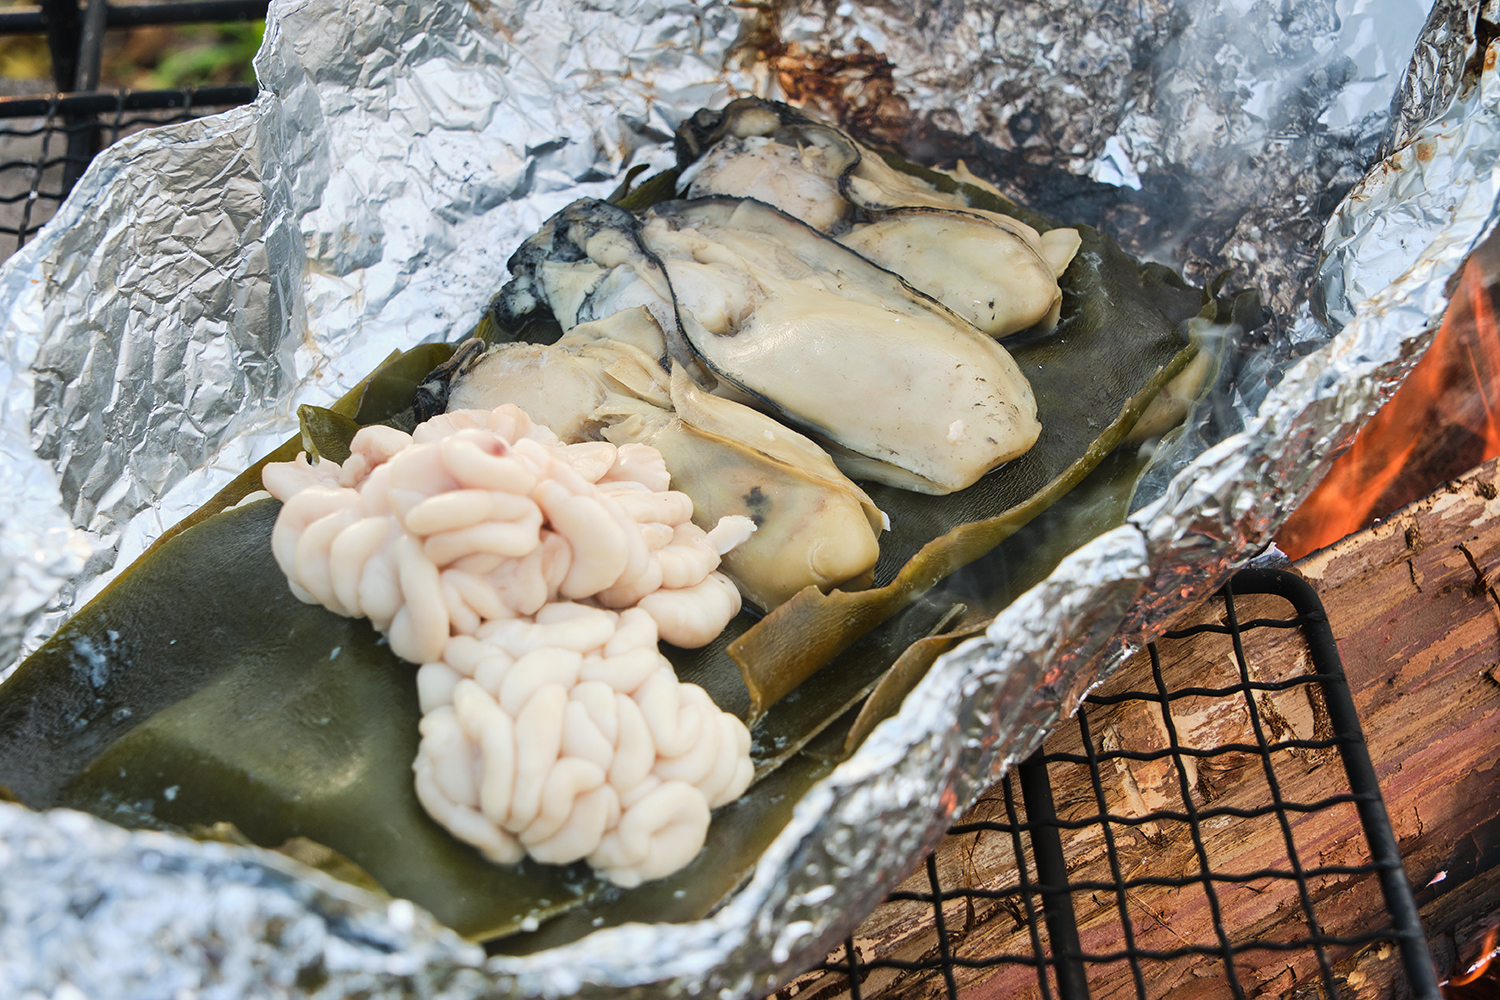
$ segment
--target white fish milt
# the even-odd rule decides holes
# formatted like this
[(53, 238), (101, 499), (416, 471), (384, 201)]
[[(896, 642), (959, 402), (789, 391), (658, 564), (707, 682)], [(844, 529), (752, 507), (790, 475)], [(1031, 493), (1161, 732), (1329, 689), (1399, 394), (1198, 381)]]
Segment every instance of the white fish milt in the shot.
[(546, 863), (562, 864), (584, 859), (605, 877), (625, 887), (673, 873), (693, 858), (703, 846), (711, 809), (737, 798), (751, 783), (750, 734), (737, 718), (719, 710), (699, 686), (680, 683), (657, 648), (655, 621), (640, 607), (617, 613), (566, 602), (547, 604), (534, 618), (489, 622), (474, 636), (454, 636), (442, 661), (424, 665), (418, 673), (422, 739), (415, 765), (417, 797), (434, 819), (499, 863), (513, 862), (526, 854)]
[(747, 518), (727, 517), (707, 532), (691, 523), (692, 501), (671, 489), (660, 454), (644, 444), (563, 444), (514, 405), (487, 411), (457, 409), (418, 426), (412, 435), (377, 425), (355, 434), (348, 461), (271, 463), (262, 482), (284, 504), (272, 536), (272, 550), (297, 597), (343, 615), (369, 617), (399, 656), (423, 665), (418, 674), (423, 736), (414, 768), (418, 798), (434, 819), (499, 863), (528, 855), (552, 864), (585, 859), (622, 886), (665, 876), (687, 864), (703, 845), (711, 809), (741, 795), (752, 777), (747, 729), (694, 685), (681, 684), (656, 646), (659, 638), (690, 648), (711, 642), (741, 607), (737, 588), (716, 569), (721, 555), (754, 531)]

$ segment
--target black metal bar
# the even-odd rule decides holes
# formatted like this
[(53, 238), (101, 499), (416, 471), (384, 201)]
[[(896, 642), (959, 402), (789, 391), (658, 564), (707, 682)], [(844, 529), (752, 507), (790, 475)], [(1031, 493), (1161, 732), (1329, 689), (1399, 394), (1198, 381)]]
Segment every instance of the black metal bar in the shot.
[(0, 11), (0, 34), (6, 35), (19, 34), (46, 34), (48, 25), (46, 16), (41, 8), (25, 8)]
[(75, 87), (81, 91), (91, 91), (98, 87), (101, 75), (102, 52), (107, 19), (108, 6), (105, 0), (87, 0), (83, 17), (79, 48), (77, 77)]
[(1081, 958), (1082, 952), (1059, 829), (1055, 824), (1057, 816), (1047, 768), (1037, 751), (1019, 765), (1017, 770), (1028, 821), (1037, 825), (1031, 832), (1032, 853), (1035, 860), (1039, 887), (1054, 959), (1059, 993), (1066, 1000), (1088, 1000), (1089, 994), (1086, 975)]
[(226, 22), (265, 19), (269, 0), (185, 0), (185, 2), (158, 3), (123, 6), (110, 5), (108, 24), (110, 28), (165, 24)]
[(78, 51), (81, 32), (81, 20), (76, 0), (43, 0), (41, 12), (52, 61), (54, 82), (59, 91), (71, 91), (76, 88)]
[[(1228, 935), (1223, 923), (1220, 902), (1212, 879), (1208, 855), (1202, 836), (1201, 818), (1194, 802), (1184, 763), (1175, 721), (1168, 706), (1163, 705), (1161, 709), (1163, 724), (1168, 736), (1169, 749), (1174, 751), (1173, 761), (1178, 783), (1179, 793), (1189, 818), (1188, 828), (1200, 869), (1201, 879), (1231, 991), (1236, 1000), (1244, 1000), (1244, 994), (1233, 959), (1234, 955)], [(1160, 693), (1165, 693), (1167, 687), (1162, 670), (1158, 646), (1153, 642), (1148, 645), (1154, 683)]]
[[(1263, 749), (1257, 744), (1226, 743), (1210, 748), (1182, 748), (1180, 756), (1204, 758), (1218, 756), (1231, 752), (1258, 753)], [(1173, 755), (1164, 750), (1142, 752), (1128, 751), (1106, 751), (1099, 754), (1099, 760), (1126, 760), (1145, 762), (1164, 759)], [(1329, 749), (1341, 742), (1337, 739), (1319, 740), (1297, 740), (1267, 742), (1266, 748), (1270, 750), (1315, 749)], [(1057, 762), (1086, 763), (1087, 759), (1081, 755), (1061, 753), (1052, 756)], [(1160, 704), (1171, 700), (1153, 697), (1139, 700)]]
[(936, 854), (927, 855), (926, 866), (930, 886), (933, 895), (934, 921), (942, 963), (941, 967), (948, 1000), (958, 1000), (958, 995), (951, 944), (948, 937), (941, 895), (941, 885), (936, 864)]
[(1339, 747), (1352, 792), (1362, 795), (1356, 806), (1374, 862), (1379, 866), (1379, 879), (1414, 999), (1438, 1000), (1441, 996), (1421, 919), (1412, 894), (1376, 776), (1331, 629), (1321, 603), (1312, 587), (1300, 578), (1282, 571), (1247, 569), (1237, 573), (1232, 583), (1241, 593), (1254, 592), (1279, 596), (1312, 621), (1303, 629), (1312, 659), (1321, 673), (1334, 674), (1339, 680), (1323, 682), (1323, 694), (1334, 730), (1362, 734), (1358, 741), (1342, 741)]
[[(1107, 892), (1122, 888), (1129, 891), (1141, 888), (1182, 888), (1215, 884), (1242, 885), (1269, 880), (1296, 881), (1299, 875), (1287, 869), (1264, 868), (1232, 873), (1215, 871), (1179, 877), (1147, 876), (1127, 879), (1122, 882), (1098, 879), (1071, 879), (1067, 884), (1073, 892)], [(1302, 873), (1303, 878), (1375, 875), (1383, 866), (1375, 864), (1362, 865), (1333, 865), (1304, 869)], [(947, 900), (963, 898), (982, 899), (1002, 899), (1023, 895), (1020, 887), (993, 890), (967, 886), (962, 889), (944, 890), (942, 899)], [(907, 901), (929, 901), (930, 894), (904, 891), (891, 892), (887, 899)]]
[[(1322, 932), (1302, 869), (1300, 857), (1291, 828), (1288, 814), (1280, 808), (1285, 803), (1254, 694), (1247, 688), (1244, 692), (1244, 700), (1249, 720), (1259, 748), (1263, 774), (1273, 802), (1278, 808), (1275, 818), (1287, 851), (1288, 862), (1294, 874), (1298, 895), (1311, 935), (1325, 994), (1331, 997), (1338, 995), (1333, 979), (1332, 966), (1325, 947), (1319, 942)], [(1243, 637), (1238, 627), (1234, 585), (1232, 579), (1220, 592), (1225, 605), (1226, 624), (1233, 630), (1230, 638), (1242, 685), (1250, 684), (1249, 662), (1243, 646)]]
[[(83, 15), (78, 51), (75, 87), (81, 91), (93, 91), (98, 87), (101, 75), (102, 51), (106, 28), (107, 6), (106, 0), (88, 0)], [(61, 186), (63, 194), (70, 192), (100, 149), (100, 136), (95, 115), (90, 113), (65, 115), (67, 140), (64, 171)]]
[(852, 935), (845, 938), (845, 948), (848, 961), (848, 984), (850, 1000), (862, 1000), (859, 969), (859, 963)]
[(256, 85), (223, 85), (179, 90), (73, 93), (61, 96), (0, 98), (0, 119), (32, 117), (42, 117), (52, 113), (63, 115), (96, 114), (115, 111), (162, 110), (191, 106), (229, 106), (251, 103), (260, 91)]
[[(1109, 705), (1133, 701), (1169, 702), (1192, 697), (1196, 698), (1207, 697), (1216, 698), (1236, 695), (1245, 690), (1273, 693), (1322, 679), (1321, 674), (1302, 674), (1279, 681), (1253, 681), (1246, 685), (1238, 684), (1226, 687), (1188, 687), (1173, 689), (1163, 696), (1155, 692), (1129, 691), (1106, 695), (1089, 695), (1090, 704)], [(1295, 625), (1279, 625), (1276, 627), (1298, 627)]]
[[(1105, 844), (1105, 851), (1115, 888), (1116, 902), (1127, 952), (1137, 952), (1133, 922), (1130, 916), (1127, 891), (1123, 885), (1125, 880), (1111, 824), (1104, 817), (1109, 813), (1099, 762), (1088, 720), (1088, 713), (1081, 707), (1075, 716), (1087, 755), (1090, 778)], [(1148, 1000), (1143, 972), (1137, 962), (1131, 962), (1131, 970), (1138, 1000)]]
[[(1301, 938), (1288, 941), (1254, 940), (1230, 946), (1230, 951), (1235, 955), (1257, 952), (1286, 953), (1305, 950), (1315, 943), (1352, 949), (1378, 942), (1390, 942), (1392, 935), (1387, 929), (1353, 936), (1327, 935), (1317, 939)], [(1163, 962), (1175, 961), (1187, 957), (1222, 957), (1222, 950), (1216, 945), (1197, 945), (1168, 950), (1134, 948), (1103, 952), (1085, 952), (1083, 956), (1086, 962), (1099, 965), (1136, 959)], [(982, 969), (1006, 965), (1036, 966), (1039, 960), (1034, 956), (1005, 954), (974, 957), (956, 955), (947, 961), (955, 968)], [(860, 963), (863, 970), (898, 969), (910, 971), (931, 971), (943, 964), (930, 959), (912, 961), (876, 958)], [(1040, 964), (1048, 964), (1044, 958)], [(1133, 963), (1132, 968), (1140, 967)]]
[(1027, 870), (1027, 864), (1011, 777), (1007, 776), (1002, 783), (1003, 797), (1009, 824), (1007, 829), (1011, 838), (1011, 845), (1017, 873), (1019, 894), (1026, 914), (1026, 921), (1032, 947), (1040, 992), (1043, 1000), (1052, 1000), (1052, 994), (1046, 973), (1047, 964), (1044, 958), (1032, 889)]
[[(47, 127), (42, 134), (40, 159), (33, 165), (27, 201), (22, 208), (21, 219), (16, 234), (16, 249), (18, 250), (26, 243), (33, 210), (37, 203), (43, 176), (49, 161), (49, 153), (53, 130)], [(51, 121), (49, 116), (48, 121), (49, 126)]]
[[(1251, 819), (1273, 815), (1278, 807), (1266, 805), (1252, 808), (1226, 807), (1205, 807), (1191, 815), (1181, 811), (1163, 809), (1137, 815), (1107, 814), (1075, 820), (1058, 819), (1054, 825), (1060, 829), (1081, 830), (1097, 826), (1101, 819), (1121, 826), (1139, 826), (1165, 820), (1186, 823), (1220, 818)], [(1358, 801), (1358, 797), (1351, 794), (1339, 794), (1308, 803), (1287, 801), (1281, 808), (1291, 812), (1317, 812), (1338, 805)], [(958, 835), (985, 830), (998, 830), (1002, 825), (989, 821), (953, 824), (949, 832)], [(1046, 755), (1048, 763), (1088, 763), (1077, 759), (1079, 755), (1058, 753)], [(1242, 877), (1238, 875), (1214, 874), (1216, 879), (1233, 880)], [(1291, 873), (1280, 873), (1272, 868), (1261, 871), (1273, 877)], [(1030, 831), (1034, 824), (1023, 823), (1019, 830)], [(1100, 761), (1121, 759), (1100, 754)]]
[[(188, 0), (184, 2), (137, 4), (124, 6), (106, 5), (105, 26), (110, 29), (155, 25), (195, 23), (220, 23), (265, 19), (269, 0)], [(49, 3), (39, 7), (13, 8), (0, 13), (0, 35), (47, 33), (49, 29), (48, 12), (53, 5)], [(59, 2), (57, 6), (71, 6), (75, 22), (78, 12), (76, 3), (68, 4)], [(66, 83), (58, 82), (63, 89), (72, 89), (75, 85), (71, 79)]]
[(1252, 619), (1238, 624), (1238, 629), (1234, 629), (1226, 625), (1213, 623), (1201, 623), (1178, 630), (1169, 630), (1163, 634), (1163, 638), (1176, 639), (1189, 638), (1200, 634), (1211, 633), (1228, 636), (1261, 627), (1295, 628), (1304, 624), (1300, 615), (1289, 619), (1274, 619), (1268, 618)]

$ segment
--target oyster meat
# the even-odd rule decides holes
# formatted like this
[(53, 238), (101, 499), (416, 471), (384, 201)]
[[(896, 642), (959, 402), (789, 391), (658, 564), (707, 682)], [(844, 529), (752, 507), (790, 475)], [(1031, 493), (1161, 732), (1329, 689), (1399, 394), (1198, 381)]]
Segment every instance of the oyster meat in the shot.
[(1007, 352), (964, 320), (890, 273), (785, 213), (752, 199), (709, 198), (659, 204), (638, 219), (613, 206), (583, 200), (568, 207), (511, 260), (516, 279), (501, 295), (498, 310), (503, 319), (538, 301), (547, 302), (563, 328), (642, 304), (667, 334), (664, 350), (714, 393), (745, 401), (831, 446), (836, 459), (866, 478), (936, 495), (961, 489), (1032, 446), (1040, 430), (1029, 385)]
[(661, 331), (645, 308), (638, 307), (578, 326), (551, 346), (509, 342), (492, 349), (456, 382), (449, 397), (449, 406), (486, 410), (507, 401), (518, 404), (571, 443), (592, 440), (650, 445), (661, 452), (674, 487), (693, 499), (693, 521), (707, 530), (727, 516), (749, 517), (757, 531), (723, 556), (723, 569), (748, 600), (769, 611), (808, 585), (824, 589), (866, 576), (877, 561), (883, 516), (860, 488), (850, 481), (815, 442), (747, 406), (700, 391), (678, 365), (669, 378), (654, 360), (665, 352)]
[(1077, 230), (1059, 227), (1042, 232), (1009, 215), (972, 207), (963, 196), (946, 193), (917, 177), (893, 169), (881, 157), (837, 129), (814, 120), (793, 109), (756, 98), (744, 98), (718, 111), (701, 111), (680, 130), (677, 150), (681, 169), (678, 191), (692, 198), (729, 194), (764, 201), (851, 246), (866, 258), (894, 272), (992, 336), (999, 337), (1037, 326), (1050, 330), (1057, 322), (1062, 297), (1057, 281), (1081, 244)]
[(1001, 337), (1037, 326), (1049, 331), (1057, 325), (1063, 296), (1057, 282), (1080, 243), (1076, 229), (1052, 230), (1030, 241), (1018, 230), (1030, 228), (992, 212), (986, 215), (927, 207), (896, 208), (873, 222), (858, 225), (839, 237), (839, 241), (869, 260), (896, 273), (992, 337)]
[(860, 162), (861, 150), (847, 135), (802, 116), (789, 108), (751, 99), (735, 102), (721, 112), (700, 110), (679, 135), (678, 156), (684, 168), (678, 179), (678, 192), (693, 198), (720, 195), (757, 199), (780, 209), (823, 232), (836, 232), (846, 228), (855, 206), (844, 196), (842, 181), (846, 172)]

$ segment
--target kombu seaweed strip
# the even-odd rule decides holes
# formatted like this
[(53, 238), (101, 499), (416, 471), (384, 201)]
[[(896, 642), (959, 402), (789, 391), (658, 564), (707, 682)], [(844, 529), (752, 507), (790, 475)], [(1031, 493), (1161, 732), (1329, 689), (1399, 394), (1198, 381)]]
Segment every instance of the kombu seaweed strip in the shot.
[[(264, 501), (229, 509), (258, 488), (260, 467), (307, 450), (338, 460), (357, 426), (383, 422), (410, 429), (414, 394), (454, 348), (428, 344), (392, 358), (354, 391), (327, 409), (303, 408), (303, 433), (257, 464), (159, 541), (0, 686), (0, 784), (33, 809), (69, 804), (123, 824), (184, 831), (226, 821), (263, 847), (303, 838), (321, 843), (468, 937), (491, 940), (496, 950), (527, 951), (568, 941), (602, 924), (633, 920), (686, 920), (704, 915), (744, 878), (811, 783), (827, 773), (951, 643), (983, 626), (1019, 590), (995, 587), (980, 599), (917, 600), (919, 592), (990, 551), (1081, 481), (1081, 491), (1063, 501), (1059, 524), (1106, 526), (1089, 498), (1127, 493), (1134, 471), (1100, 466), (1154, 393), (1193, 354), (1183, 322), (1203, 309), (1205, 297), (1163, 269), (1136, 263), (1107, 238), (1085, 230), (1084, 248), (1064, 279), (1064, 320), (1054, 335), (1014, 350), (1036, 391), (1045, 431), (1037, 449), (950, 498), (921, 496), (881, 487), (870, 491), (892, 520), (874, 590), (801, 595), (762, 621), (743, 614), (720, 640), (699, 651), (666, 650), (683, 680), (701, 683), (723, 708), (760, 721), (754, 733), (758, 780), (745, 797), (717, 811), (705, 851), (677, 875), (626, 892), (595, 878), (585, 866), (492, 865), (430, 821), (415, 800), (410, 769), (418, 738), (415, 674), (369, 625), (295, 600), (269, 553), (276, 502)], [(624, 200), (633, 209), (673, 195), (671, 172), (635, 186)], [(556, 337), (556, 328), (543, 322), (518, 333), (536, 341)], [(515, 337), (486, 319), (478, 332), (487, 340)], [(1015, 582), (1051, 568), (1036, 558)]]

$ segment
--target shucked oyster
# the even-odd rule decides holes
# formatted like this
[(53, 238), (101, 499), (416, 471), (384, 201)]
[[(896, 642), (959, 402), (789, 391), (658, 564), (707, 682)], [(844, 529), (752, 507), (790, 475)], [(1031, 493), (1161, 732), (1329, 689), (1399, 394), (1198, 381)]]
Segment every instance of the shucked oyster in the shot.
[(851, 138), (786, 106), (745, 98), (717, 111), (702, 109), (679, 130), (677, 141), (679, 164), (678, 193), (693, 197), (724, 195), (757, 199), (778, 208), (823, 232), (834, 233), (847, 228), (855, 207), (843, 194), (843, 178), (862, 160), (862, 151)]
[(835, 458), (862, 477), (937, 495), (958, 490), (1031, 447), (1039, 432), (1031, 389), (1008, 353), (969, 324), (888, 272), (784, 213), (752, 200), (712, 198), (659, 204), (640, 219), (602, 202), (581, 201), (567, 207), (511, 259), (516, 279), (499, 297), (501, 320), (543, 300), (565, 328), (643, 304), (662, 325), (669, 353), (716, 393), (745, 400), (831, 446)]
[(661, 452), (674, 487), (692, 498), (695, 523), (709, 529), (725, 516), (742, 515), (756, 523), (756, 533), (723, 556), (723, 569), (750, 601), (769, 611), (808, 585), (824, 589), (866, 575), (876, 563), (882, 516), (862, 490), (844, 476), (816, 443), (746, 406), (702, 392), (677, 367), (670, 380), (654, 360), (665, 352), (660, 330), (644, 308), (636, 308), (578, 326), (553, 345), (506, 343), (489, 352), (452, 387), (449, 407), (487, 409), (506, 401), (518, 404), (569, 442), (603, 439), (619, 444), (648, 444)]
[(1081, 243), (1076, 229), (1056, 228), (1041, 232), (1010, 216), (969, 206), (968, 201), (894, 169), (844, 133), (784, 105), (746, 97), (719, 111), (700, 111), (679, 130), (677, 148), (680, 166), (679, 192), (694, 198), (730, 194), (764, 201), (853, 247), (868, 259), (894, 272), (996, 338), (1041, 324), (1055, 326), (1062, 297), (1057, 282)]
[(1010, 219), (1005, 224), (985, 215), (926, 207), (892, 209), (874, 222), (857, 225), (838, 239), (864, 257), (896, 273), (986, 333), (997, 338), (1037, 326), (1056, 327), (1063, 296), (1057, 282), (1080, 242), (1076, 230), (1052, 230), (1031, 242), (1018, 232), (1025, 224)]

